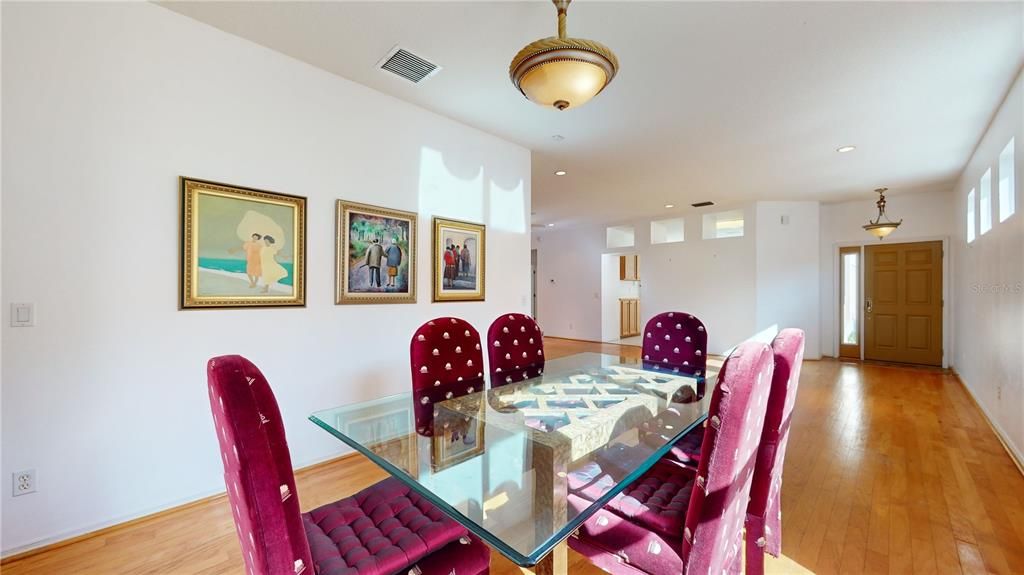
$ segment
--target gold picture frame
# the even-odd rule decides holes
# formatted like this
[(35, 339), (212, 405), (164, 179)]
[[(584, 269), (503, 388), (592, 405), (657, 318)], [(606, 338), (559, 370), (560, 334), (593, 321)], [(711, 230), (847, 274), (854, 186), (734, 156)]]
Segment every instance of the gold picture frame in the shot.
[(486, 257), (486, 225), (435, 217), (433, 221), (432, 254), (433, 302), (466, 301), (485, 301)]
[(335, 304), (350, 304), (415, 303), (417, 282), (417, 230), (418, 214), (360, 203), (338, 200), (336, 205), (335, 262)]
[(457, 410), (441, 409), (434, 422), (434, 433), (431, 437), (431, 468), (434, 474), (480, 455), (485, 452), (485, 405), (483, 398), (486, 392), (478, 392), (458, 400)]
[(297, 196), (191, 178), (180, 176), (181, 215), (179, 309), (212, 309), (250, 307), (305, 307), (306, 198)]

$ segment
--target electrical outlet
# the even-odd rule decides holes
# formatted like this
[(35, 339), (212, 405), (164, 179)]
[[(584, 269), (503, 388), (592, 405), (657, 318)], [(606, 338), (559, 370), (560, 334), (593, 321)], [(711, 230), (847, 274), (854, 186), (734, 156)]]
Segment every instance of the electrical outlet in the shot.
[(13, 496), (18, 496), (36, 492), (36, 474), (35, 470), (26, 470), (12, 473), (12, 486)]
[(1002, 400), (1002, 386), (998, 384), (997, 389), (997, 400), (1000, 401)]

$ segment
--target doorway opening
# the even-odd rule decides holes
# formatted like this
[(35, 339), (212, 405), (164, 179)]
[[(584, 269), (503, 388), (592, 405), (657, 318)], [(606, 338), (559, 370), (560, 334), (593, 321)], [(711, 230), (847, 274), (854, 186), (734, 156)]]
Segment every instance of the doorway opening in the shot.
[(531, 315), (537, 322), (537, 273), (538, 253), (537, 249), (531, 249), (531, 269), (532, 273), (531, 278)]
[(640, 263), (638, 254), (605, 254), (601, 256), (602, 284), (601, 294), (602, 306), (602, 341), (630, 345), (640, 345), (642, 341), (640, 334), (641, 329), (640, 302)]

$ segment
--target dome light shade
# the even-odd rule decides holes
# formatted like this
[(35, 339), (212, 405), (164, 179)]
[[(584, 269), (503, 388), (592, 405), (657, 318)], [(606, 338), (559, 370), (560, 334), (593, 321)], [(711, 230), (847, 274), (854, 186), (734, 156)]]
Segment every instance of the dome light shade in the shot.
[(565, 27), (567, 10), (570, 0), (553, 0), (558, 12), (558, 36), (536, 40), (525, 47), (513, 58), (508, 72), (514, 85), (529, 100), (544, 107), (551, 106), (561, 110), (583, 105), (603, 90), (613, 80), (618, 68), (618, 60), (609, 48), (595, 41), (566, 37)]
[(875, 190), (879, 195), (879, 200), (875, 203), (879, 211), (875, 220), (869, 220), (869, 223), (861, 227), (881, 240), (897, 229), (901, 224), (903, 220), (901, 219), (897, 222), (890, 221), (885, 212), (886, 201), (884, 193), (889, 188), (879, 188)]

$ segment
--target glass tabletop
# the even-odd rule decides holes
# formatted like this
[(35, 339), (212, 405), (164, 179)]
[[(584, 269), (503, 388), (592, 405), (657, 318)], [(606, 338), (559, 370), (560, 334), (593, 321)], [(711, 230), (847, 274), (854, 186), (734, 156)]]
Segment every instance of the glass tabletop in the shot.
[[(614, 355), (583, 353), (547, 361), (542, 376), (435, 403), (431, 436), (417, 435), (412, 392), (315, 412), (309, 419), (389, 472), (519, 565), (531, 567), (602, 506), (655, 463), (677, 439), (703, 422), (708, 410), (715, 369), (701, 375), (666, 373)], [(569, 502), (580, 477), (592, 477), (597, 469), (602, 477)]]

